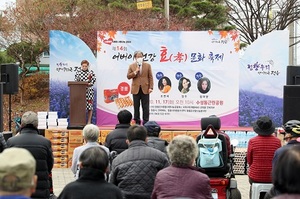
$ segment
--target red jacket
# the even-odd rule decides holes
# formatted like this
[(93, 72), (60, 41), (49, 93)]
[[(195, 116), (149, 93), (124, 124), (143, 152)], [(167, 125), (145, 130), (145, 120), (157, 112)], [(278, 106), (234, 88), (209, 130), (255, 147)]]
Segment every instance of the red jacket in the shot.
[(263, 136), (259, 135), (250, 139), (248, 144), (247, 157), (247, 161), (249, 165), (248, 175), (250, 179), (254, 182), (260, 182), (271, 183), (272, 181), (271, 175), (272, 167), (272, 161), (274, 154), (277, 149), (281, 147), (281, 142), (279, 138), (272, 136), (274, 135), (267, 136)]

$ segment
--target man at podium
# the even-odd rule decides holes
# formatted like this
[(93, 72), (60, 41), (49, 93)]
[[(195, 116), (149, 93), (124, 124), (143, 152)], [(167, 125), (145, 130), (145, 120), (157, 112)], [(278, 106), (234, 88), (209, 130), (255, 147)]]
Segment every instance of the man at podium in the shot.
[(87, 82), (88, 84), (87, 88), (86, 89), (86, 109), (88, 112), (88, 118), (87, 123), (90, 124), (92, 119), (93, 104), (94, 98), (94, 89), (93, 87), (96, 81), (96, 76), (93, 70), (89, 70), (89, 62), (86, 60), (82, 60), (81, 64), (81, 68), (76, 71), (75, 77), (75, 81)]

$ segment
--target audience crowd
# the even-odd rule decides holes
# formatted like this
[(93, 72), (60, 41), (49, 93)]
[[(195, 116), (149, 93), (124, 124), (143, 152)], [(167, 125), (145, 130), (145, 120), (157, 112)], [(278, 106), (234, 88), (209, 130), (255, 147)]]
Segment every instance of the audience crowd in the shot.
[[(169, 143), (159, 138), (161, 128), (157, 122), (149, 121), (142, 125), (131, 125), (132, 115), (128, 110), (122, 110), (117, 114), (118, 123), (113, 131), (109, 133), (103, 146), (98, 140), (99, 136), (99, 127), (88, 123), (83, 129), (84, 144), (74, 149), (71, 169), (74, 174), (74, 180), (65, 186), (59, 195), (58, 199), (94, 199), (108, 198), (113, 199), (160, 199), (167, 198), (212, 199), (210, 179), (201, 168), (195, 167), (195, 161), (199, 154), (199, 149), (196, 139), (186, 135), (179, 135), (173, 138)], [(20, 132), (6, 141), (0, 132), (0, 198), (11, 199), (47, 199), (56, 198), (53, 191), (52, 172), (54, 161), (51, 142), (39, 133), (37, 128), (38, 122), (37, 114), (29, 110), (22, 115)], [(282, 147), (279, 139), (274, 136), (275, 128), (271, 118), (262, 115), (253, 125), (253, 130), (259, 135), (249, 140), (247, 159), (250, 167), (248, 173), (250, 185), (254, 182), (273, 183), (273, 187), (263, 198), (273, 198), (279, 199), (284, 198), (300, 198), (300, 177), (296, 171), (300, 168), (300, 120), (290, 120), (284, 125), (286, 145)], [(112, 160), (111, 156), (114, 150), (116, 155)]]

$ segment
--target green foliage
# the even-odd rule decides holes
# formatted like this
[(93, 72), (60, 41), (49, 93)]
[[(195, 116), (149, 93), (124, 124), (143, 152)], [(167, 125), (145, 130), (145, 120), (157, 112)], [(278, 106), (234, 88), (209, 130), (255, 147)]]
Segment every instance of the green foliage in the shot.
[(15, 63), (15, 60), (11, 57), (7, 55), (7, 51), (0, 51), (0, 64), (5, 63)]

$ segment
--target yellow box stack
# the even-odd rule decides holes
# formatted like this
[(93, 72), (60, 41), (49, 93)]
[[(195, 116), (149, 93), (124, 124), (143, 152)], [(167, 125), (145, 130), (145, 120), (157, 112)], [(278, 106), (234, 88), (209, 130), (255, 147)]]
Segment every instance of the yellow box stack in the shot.
[(84, 145), (83, 144), (83, 137), (82, 130), (69, 130), (69, 135), (68, 152), (68, 167), (71, 167), (72, 161), (73, 152), (76, 147)]
[(67, 130), (54, 129), (56, 130), (46, 129), (45, 132), (45, 137), (49, 139), (51, 141), (52, 145), (53, 154), (54, 158), (54, 168), (67, 168), (68, 166), (68, 141), (69, 137), (68, 132)]

